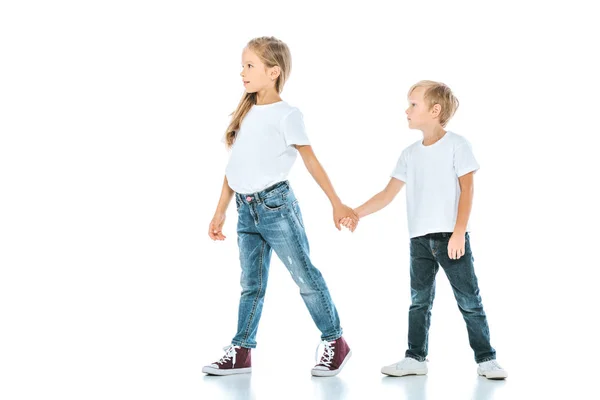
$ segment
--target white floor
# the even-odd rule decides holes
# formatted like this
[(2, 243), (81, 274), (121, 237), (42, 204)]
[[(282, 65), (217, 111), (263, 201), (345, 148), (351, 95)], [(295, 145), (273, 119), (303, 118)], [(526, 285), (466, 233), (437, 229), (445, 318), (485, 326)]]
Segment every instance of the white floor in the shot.
[[(379, 373), (377, 365), (363, 365), (368, 356), (363, 357), (356, 357), (339, 376), (331, 378), (315, 378), (310, 376), (309, 368), (296, 366), (284, 369), (267, 363), (257, 363), (252, 374), (225, 377), (203, 376), (200, 383), (202, 399), (316, 399), (331, 400), (354, 399), (410, 399), (414, 400), (437, 399), (474, 399), (478, 400), (503, 399), (561, 398), (566, 399), (593, 398), (598, 392), (591, 387), (593, 382), (584, 378), (586, 373), (579, 375), (564, 370), (559, 373), (543, 363), (532, 362), (521, 365), (513, 365), (509, 371), (510, 377), (503, 381), (493, 381), (477, 376), (474, 365), (466, 363), (454, 363), (447, 360), (437, 360), (429, 364), (430, 370), (428, 376), (387, 377)], [(591, 362), (588, 367), (593, 368)]]

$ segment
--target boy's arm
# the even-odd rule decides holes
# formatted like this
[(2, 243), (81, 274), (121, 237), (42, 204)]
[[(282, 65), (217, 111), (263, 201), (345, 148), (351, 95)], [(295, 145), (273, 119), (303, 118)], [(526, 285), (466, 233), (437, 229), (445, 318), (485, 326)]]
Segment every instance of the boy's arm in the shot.
[(355, 209), (356, 212), (360, 218), (376, 212), (387, 206), (395, 197), (400, 191), (405, 184), (405, 182), (395, 178), (391, 178), (388, 184), (384, 190), (378, 193), (362, 205)]
[(448, 255), (450, 259), (460, 259), (465, 253), (465, 236), (467, 224), (471, 213), (473, 197), (473, 178), (474, 172), (470, 172), (458, 178), (461, 191), (459, 199), (457, 218), (452, 236), (449, 241), (448, 248)]
[(458, 178), (461, 191), (459, 199), (458, 208), (457, 219), (455, 224), (454, 233), (464, 236), (471, 211), (474, 191), (473, 186), (473, 177), (474, 173), (470, 172)]

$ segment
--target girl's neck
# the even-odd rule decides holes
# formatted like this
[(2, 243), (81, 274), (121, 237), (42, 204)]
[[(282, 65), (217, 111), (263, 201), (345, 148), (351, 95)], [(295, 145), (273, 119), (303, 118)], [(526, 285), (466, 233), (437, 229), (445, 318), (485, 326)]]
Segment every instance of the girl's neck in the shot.
[(263, 105), (275, 103), (283, 100), (280, 98), (279, 93), (272, 88), (268, 88), (270, 89), (262, 90), (257, 92), (256, 103), (258, 105)]

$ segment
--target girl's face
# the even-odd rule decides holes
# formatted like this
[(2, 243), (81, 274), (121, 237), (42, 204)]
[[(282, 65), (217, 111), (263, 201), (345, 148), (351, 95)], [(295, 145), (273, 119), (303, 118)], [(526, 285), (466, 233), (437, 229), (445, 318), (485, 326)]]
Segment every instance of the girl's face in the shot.
[(263, 64), (258, 56), (252, 50), (245, 48), (242, 55), (242, 70), (240, 74), (242, 78), (245, 89), (247, 93), (253, 93), (268, 89), (274, 89), (276, 80), (279, 74), (279, 67), (275, 66), (275, 67), (268, 68)]

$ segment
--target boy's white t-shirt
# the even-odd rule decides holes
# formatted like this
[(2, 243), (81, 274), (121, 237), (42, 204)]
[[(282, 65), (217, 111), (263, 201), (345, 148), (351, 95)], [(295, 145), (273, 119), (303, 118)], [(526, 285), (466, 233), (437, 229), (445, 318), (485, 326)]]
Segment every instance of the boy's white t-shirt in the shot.
[(259, 192), (279, 182), (286, 180), (291, 169), (297, 157), (297, 149), (292, 145), (309, 145), (302, 114), (299, 109), (291, 106), (283, 101), (275, 103), (263, 105), (254, 105), (243, 119), (231, 150), (230, 156), (226, 169), (226, 175), (230, 188), (238, 193), (247, 194)]
[(470, 172), (478, 170), (479, 166), (473, 154), (470, 143), (463, 137), (448, 130), (445, 135), (431, 146), (424, 146), (421, 139), (404, 149), (391, 176), (406, 183), (406, 196), (409, 237), (413, 238), (431, 233), (446, 232), (453, 232), (457, 218), (460, 189), (458, 178)]

